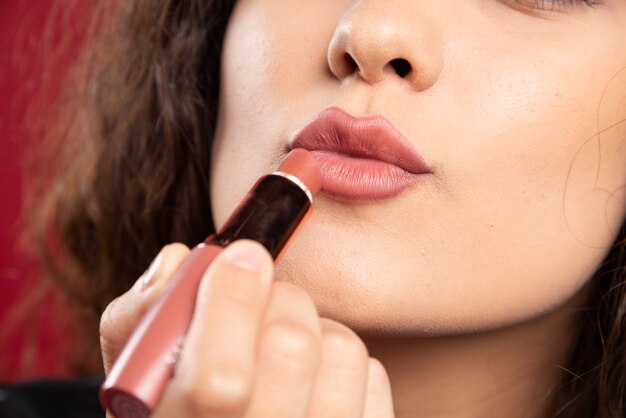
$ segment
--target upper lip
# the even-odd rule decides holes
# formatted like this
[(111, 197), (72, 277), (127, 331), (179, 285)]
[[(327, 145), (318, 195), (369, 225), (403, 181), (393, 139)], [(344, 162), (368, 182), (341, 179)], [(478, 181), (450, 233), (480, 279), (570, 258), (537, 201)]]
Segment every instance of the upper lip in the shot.
[(289, 149), (302, 148), (312, 151), (321, 150), (341, 153), (356, 157), (374, 159), (395, 165), (410, 173), (419, 174), (429, 173), (430, 169), (423, 159), (408, 142), (402, 134), (386, 119), (379, 115), (362, 118), (356, 118), (338, 108), (333, 107), (325, 110), (296, 134), (290, 144)]

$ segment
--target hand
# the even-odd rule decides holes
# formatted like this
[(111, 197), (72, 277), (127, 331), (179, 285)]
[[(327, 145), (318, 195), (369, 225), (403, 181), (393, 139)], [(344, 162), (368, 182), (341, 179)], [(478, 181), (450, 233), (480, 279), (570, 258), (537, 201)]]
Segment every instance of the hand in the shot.
[[(306, 292), (291, 283), (272, 281), (273, 267), (270, 255), (260, 244), (243, 240), (232, 244), (220, 254), (206, 272), (198, 292), (194, 315), (175, 373), (153, 415), (157, 418), (173, 417), (314, 418), (338, 417), (347, 418), (390, 418), (394, 416), (389, 380), (381, 363), (370, 357), (364, 344), (355, 333), (345, 326), (329, 319), (320, 318), (312, 300)], [(100, 330), (104, 366), (107, 374), (140, 319), (188, 255), (189, 249), (181, 244), (171, 244), (164, 248), (151, 267), (129, 291), (112, 302), (102, 316)]]

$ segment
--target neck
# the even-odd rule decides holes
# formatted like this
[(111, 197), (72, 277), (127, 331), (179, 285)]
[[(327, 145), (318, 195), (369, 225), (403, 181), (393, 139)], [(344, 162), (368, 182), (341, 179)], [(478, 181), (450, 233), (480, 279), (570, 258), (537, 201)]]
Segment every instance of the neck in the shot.
[(392, 388), (396, 417), (449, 418), (481, 418), (489, 416), (515, 418), (543, 418), (551, 416), (553, 407), (553, 395), (563, 378), (577, 326), (579, 309), (586, 299), (586, 291), (581, 291), (578, 295), (561, 307), (536, 319), (510, 327), (483, 333), (430, 338), (363, 338), (372, 356), (380, 360), (388, 372)]

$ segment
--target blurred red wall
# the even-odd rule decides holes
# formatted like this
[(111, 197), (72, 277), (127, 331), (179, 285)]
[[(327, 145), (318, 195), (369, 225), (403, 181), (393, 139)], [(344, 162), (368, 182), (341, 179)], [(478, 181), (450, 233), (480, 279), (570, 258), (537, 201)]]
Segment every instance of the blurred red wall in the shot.
[(69, 12), (70, 5), (75, 8), (81, 3), (65, 0), (16, 0), (0, 2), (0, 245), (0, 383), (20, 379), (45, 376), (61, 376), (68, 373), (61, 357), (69, 345), (66, 333), (56, 317), (50, 297), (43, 298), (32, 313), (27, 309), (29, 300), (34, 300), (37, 291), (43, 287), (38, 274), (26, 257), (18, 250), (17, 241), (20, 231), (18, 217), (23, 193), (21, 163), (28, 150), (27, 143), (33, 139), (33, 109), (40, 109), (52, 104), (61, 87), (61, 80), (72, 56), (76, 55), (79, 45), (73, 45), (56, 55), (55, 47), (68, 29), (72, 32), (72, 39), (76, 39), (80, 26), (71, 23), (80, 20), (80, 13)]

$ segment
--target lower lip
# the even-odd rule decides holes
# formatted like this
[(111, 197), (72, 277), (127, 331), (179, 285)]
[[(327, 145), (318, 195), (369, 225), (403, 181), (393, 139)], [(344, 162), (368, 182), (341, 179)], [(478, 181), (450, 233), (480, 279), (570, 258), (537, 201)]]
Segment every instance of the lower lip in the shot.
[(316, 150), (310, 152), (318, 163), (322, 176), (322, 191), (333, 196), (354, 200), (377, 200), (390, 198), (396, 196), (406, 189), (423, 180), (425, 174), (417, 174), (408, 172), (395, 165), (378, 160), (357, 157), (329, 151)]

